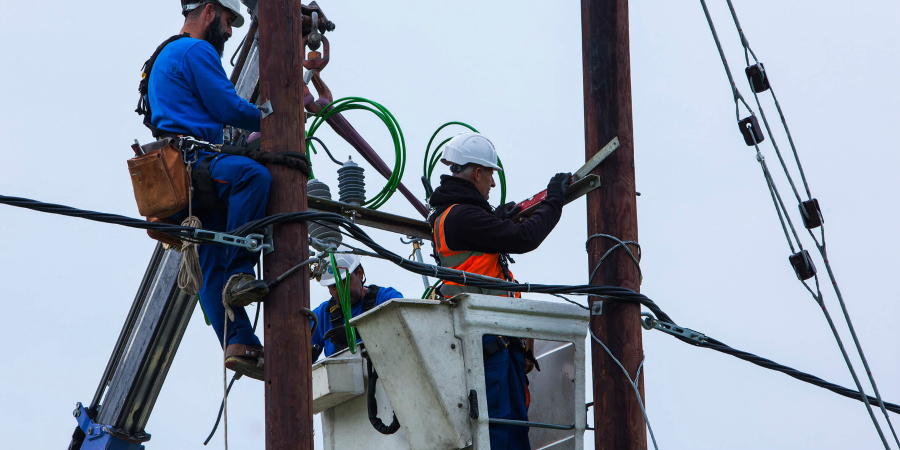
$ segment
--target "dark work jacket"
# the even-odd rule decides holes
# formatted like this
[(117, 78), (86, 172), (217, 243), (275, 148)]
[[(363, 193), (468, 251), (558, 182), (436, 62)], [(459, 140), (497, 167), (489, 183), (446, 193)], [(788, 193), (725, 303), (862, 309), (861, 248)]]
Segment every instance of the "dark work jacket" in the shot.
[(454, 251), (474, 251), (486, 253), (498, 253), (521, 254), (535, 250), (551, 232), (560, 219), (564, 202), (561, 196), (548, 196), (531, 218), (522, 223), (516, 223), (511, 220), (501, 220), (495, 216), (490, 205), (471, 182), (462, 178), (445, 175), (441, 177), (441, 184), (428, 201), (435, 210), (428, 219), (433, 229), (435, 220), (449, 207), (456, 204), (444, 220), (444, 233), (447, 246)]

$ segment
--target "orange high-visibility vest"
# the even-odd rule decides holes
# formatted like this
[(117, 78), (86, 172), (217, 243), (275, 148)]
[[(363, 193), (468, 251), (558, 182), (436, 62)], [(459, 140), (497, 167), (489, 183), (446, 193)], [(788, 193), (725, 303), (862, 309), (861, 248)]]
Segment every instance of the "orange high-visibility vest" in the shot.
[[(437, 255), (441, 266), (453, 269), (500, 279), (505, 279), (500, 262), (500, 255), (496, 253), (485, 253), (473, 251), (453, 251), (446, 244), (444, 229), (444, 222), (449, 212), (455, 205), (451, 205), (435, 220), (433, 232)], [(444, 286), (458, 286), (460, 287), (443, 290), (455, 293), (469, 292), (493, 295), (510, 296), (508, 291), (495, 290), (467, 287), (457, 283), (445, 281)]]

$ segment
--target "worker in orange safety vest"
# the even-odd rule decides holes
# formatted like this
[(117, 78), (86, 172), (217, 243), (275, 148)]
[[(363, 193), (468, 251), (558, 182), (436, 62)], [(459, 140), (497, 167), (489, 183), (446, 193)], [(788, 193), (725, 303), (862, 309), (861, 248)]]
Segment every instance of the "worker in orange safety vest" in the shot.
[[(522, 254), (536, 249), (550, 233), (560, 219), (571, 174), (561, 173), (554, 176), (548, 186), (546, 199), (529, 219), (521, 223), (510, 220), (520, 211), (513, 201), (493, 209), (488, 202), (490, 190), (496, 185), (492, 174), (502, 170), (496, 150), (491, 141), (479, 133), (470, 132), (457, 135), (445, 145), (441, 161), (450, 167), (451, 175), (444, 175), (429, 201), (434, 210), (428, 219), (433, 231), (436, 257), (441, 266), (501, 279), (513, 282), (513, 276), (508, 267), (509, 254)], [(485, 378), (489, 418), (527, 421), (528, 391), (526, 372), (527, 360), (535, 361), (524, 340), (517, 337), (485, 335), (483, 339)], [(509, 425), (490, 425), (491, 450), (529, 450), (528, 428)], [(471, 287), (447, 281), (440, 289), (441, 295), (448, 297), (463, 293), (510, 296), (508, 291)]]

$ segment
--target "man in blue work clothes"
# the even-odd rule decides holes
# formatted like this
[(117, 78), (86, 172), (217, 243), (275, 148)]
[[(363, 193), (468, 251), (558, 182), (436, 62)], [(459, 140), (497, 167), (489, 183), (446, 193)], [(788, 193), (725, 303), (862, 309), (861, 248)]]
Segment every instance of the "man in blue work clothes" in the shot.
[[(349, 254), (335, 254), (335, 259), (342, 278), (349, 291), (351, 303), (351, 317), (357, 316), (393, 298), (402, 298), (402, 294), (391, 287), (381, 287), (373, 285), (365, 286), (365, 273), (361, 264), (361, 256)], [(334, 270), (330, 265), (321, 279), (320, 284), (327, 287), (331, 295), (331, 299), (318, 306), (314, 311), (318, 321), (318, 327), (312, 336), (311, 343), (324, 351), (326, 358), (348, 347), (345, 331), (336, 329), (327, 340), (324, 336), (332, 329), (344, 326), (344, 320), (342, 310), (339, 302)], [(319, 356), (314, 353), (314, 360)]]
[[(182, 9), (185, 20), (181, 33), (190, 36), (172, 40), (160, 51), (151, 71), (148, 86), (148, 99), (152, 113), (151, 122), (161, 136), (187, 136), (214, 144), (223, 144), (223, 127), (227, 125), (250, 131), (260, 131), (260, 109), (238, 96), (223, 67), (221, 59), (225, 42), (232, 36), (232, 27), (241, 27), (244, 21), (238, 0), (182, 0)], [(209, 318), (221, 344), (226, 343), (226, 367), (260, 380), (264, 376), (262, 348), (243, 306), (262, 299), (268, 292), (265, 281), (255, 279), (253, 267), (259, 256), (242, 248), (224, 245), (201, 245), (198, 250), (204, 280), (199, 294), (202, 307)], [(265, 215), (272, 179), (266, 168), (247, 157), (200, 152), (200, 160), (209, 155), (208, 167), (221, 207), (195, 204), (195, 213), (201, 220), (205, 229), (221, 231), (231, 230)], [(225, 303), (233, 309), (234, 319), (228, 323), (225, 337)], [(187, 210), (172, 217), (177, 220), (187, 217)], [(199, 161), (194, 163), (193, 170), (197, 170)]]
[[(520, 223), (511, 220), (520, 210), (513, 201), (494, 209), (488, 203), (489, 192), (495, 185), (493, 172), (502, 170), (495, 147), (486, 137), (478, 133), (462, 133), (445, 144), (442, 162), (450, 166), (451, 176), (444, 175), (429, 201), (434, 210), (428, 219), (434, 232), (435, 253), (441, 266), (506, 280), (515, 281), (506, 264), (507, 253), (521, 254), (535, 250), (551, 232), (560, 219), (570, 174), (561, 173), (554, 176), (548, 186), (546, 198), (530, 218)], [(527, 421), (528, 395), (527, 375), (529, 362), (536, 363), (523, 339), (517, 337), (485, 335), (483, 339), (485, 382), (489, 418)], [(491, 450), (531, 450), (527, 427), (507, 425), (490, 425)], [(440, 293), (448, 298), (465, 292), (509, 297), (511, 292), (472, 287), (445, 281)]]

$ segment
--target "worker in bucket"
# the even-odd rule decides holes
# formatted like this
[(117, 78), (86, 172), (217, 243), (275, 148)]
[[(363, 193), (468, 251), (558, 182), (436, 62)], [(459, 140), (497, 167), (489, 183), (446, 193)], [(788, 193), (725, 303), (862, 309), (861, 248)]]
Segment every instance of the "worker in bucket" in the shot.
[[(142, 97), (138, 112), (145, 115), (145, 122), (157, 138), (187, 136), (213, 144), (223, 144), (223, 127), (227, 125), (250, 131), (260, 131), (261, 114), (259, 109), (239, 96), (226, 74), (221, 61), (225, 43), (232, 35), (232, 28), (242, 27), (245, 20), (238, 0), (182, 0), (182, 12), (185, 18), (181, 34), (166, 41), (143, 68), (149, 79), (141, 85)], [(225, 245), (201, 245), (198, 252), (204, 281), (199, 293), (202, 307), (217, 334), (219, 345), (225, 344), (226, 366), (235, 371), (261, 380), (263, 376), (263, 350), (243, 307), (263, 298), (269, 292), (266, 283), (255, 278), (253, 267), (259, 255), (242, 248)], [(260, 164), (246, 157), (201, 151), (192, 168), (194, 172), (202, 168), (210, 173), (219, 205), (198, 204), (198, 196), (194, 196), (193, 212), (201, 221), (205, 229), (220, 231), (230, 230), (265, 216), (272, 179), (267, 169)], [(225, 303), (233, 310), (234, 318), (228, 323), (225, 337)], [(188, 215), (186, 210), (172, 217), (179, 221)], [(193, 190), (199, 189), (195, 180)]]
[[(551, 232), (560, 219), (571, 174), (562, 173), (555, 175), (549, 182), (546, 199), (528, 220), (518, 224), (511, 219), (520, 211), (513, 201), (494, 209), (488, 203), (490, 190), (495, 186), (493, 174), (501, 169), (497, 152), (491, 141), (479, 133), (467, 132), (452, 138), (444, 147), (442, 162), (450, 167), (451, 175), (442, 175), (440, 184), (428, 201), (434, 209), (428, 220), (434, 232), (435, 254), (440, 266), (511, 281), (515, 280), (508, 268), (508, 254), (520, 254), (535, 250)], [(484, 335), (483, 340), (485, 378), (489, 418), (495, 418), (527, 421), (528, 393), (526, 366), (534, 358), (524, 340), (516, 337)], [(509, 425), (490, 425), (491, 450), (527, 450), (531, 448), (528, 436), (528, 428)], [(445, 281), (440, 293), (447, 298), (462, 293), (510, 296), (511, 292), (471, 287)]]
[(402, 298), (402, 294), (392, 287), (381, 287), (374, 285), (365, 286), (366, 278), (360, 256), (346, 253), (336, 253), (334, 257), (337, 265), (336, 269), (329, 263), (320, 280), (320, 284), (328, 288), (331, 298), (318, 306), (314, 311), (318, 321), (318, 327), (312, 335), (311, 343), (314, 347), (313, 362), (323, 350), (326, 358), (349, 347), (344, 329), (344, 316), (338, 298), (337, 282), (334, 274), (334, 270), (340, 270), (341, 277), (349, 293), (351, 304), (351, 317), (358, 316), (391, 299)]

